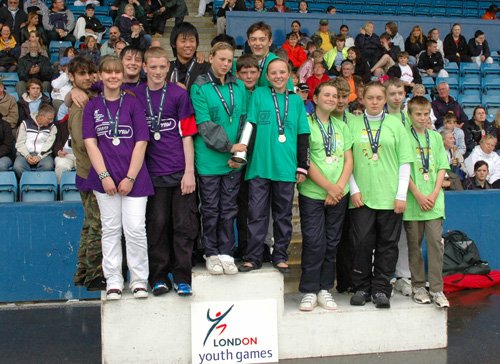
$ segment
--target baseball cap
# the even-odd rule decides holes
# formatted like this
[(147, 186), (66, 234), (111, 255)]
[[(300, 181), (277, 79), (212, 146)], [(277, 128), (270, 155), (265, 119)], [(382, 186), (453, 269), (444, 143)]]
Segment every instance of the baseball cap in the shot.
[(320, 25), (328, 25), (329, 23), (330, 22), (326, 19), (321, 19), (319, 22)]
[(305, 83), (299, 83), (297, 86), (297, 91), (307, 92), (311, 91), (310, 90), (309, 86)]
[(91, 9), (95, 10), (95, 8), (93, 4), (88, 4), (87, 6), (86, 4), (86, 9)]

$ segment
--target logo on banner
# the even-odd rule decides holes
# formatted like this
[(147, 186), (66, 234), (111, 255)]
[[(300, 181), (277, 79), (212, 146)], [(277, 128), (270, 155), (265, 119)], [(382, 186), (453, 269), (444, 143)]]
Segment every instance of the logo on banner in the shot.
[(212, 302), (192, 304), (191, 308), (192, 336), (192, 364), (229, 363), (265, 363), (278, 361), (277, 314), (276, 302), (272, 300), (263, 300), (261, 301), (221, 302), (216, 303)]

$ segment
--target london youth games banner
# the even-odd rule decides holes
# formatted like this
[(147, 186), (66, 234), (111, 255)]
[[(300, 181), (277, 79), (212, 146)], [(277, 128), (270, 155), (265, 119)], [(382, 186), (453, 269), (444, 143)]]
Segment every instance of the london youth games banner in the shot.
[(278, 362), (277, 308), (276, 300), (257, 300), (255, 301), (236, 301), (197, 303), (191, 304), (192, 354), (192, 364), (231, 363), (263, 363)]

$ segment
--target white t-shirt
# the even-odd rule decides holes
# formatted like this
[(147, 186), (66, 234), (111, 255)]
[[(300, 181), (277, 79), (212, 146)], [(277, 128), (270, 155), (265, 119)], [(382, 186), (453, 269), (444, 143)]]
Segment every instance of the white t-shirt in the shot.
[(400, 79), (405, 82), (412, 83), (414, 78), (413, 75), (413, 73), (411, 68), (409, 65), (403, 66), (399, 65), (399, 66), (401, 70), (401, 75)]

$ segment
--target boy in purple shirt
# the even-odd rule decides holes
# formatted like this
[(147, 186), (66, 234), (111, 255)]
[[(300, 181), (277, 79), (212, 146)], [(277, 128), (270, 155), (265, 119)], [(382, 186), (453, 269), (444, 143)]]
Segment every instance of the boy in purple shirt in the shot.
[(146, 163), (153, 182), (155, 194), (148, 199), (146, 217), (149, 263), (149, 282), (155, 296), (167, 293), (172, 287), (167, 275), (172, 272), (175, 289), (180, 296), (192, 295), (191, 280), (191, 257), (198, 230), (197, 210), (195, 189), (193, 136), (198, 132), (189, 95), (186, 90), (174, 83), (165, 81), (169, 66), (168, 53), (161, 47), (152, 47), (145, 52), (143, 66), (147, 76), (147, 84), (142, 84), (134, 90), (148, 121), (150, 140), (146, 153)]

